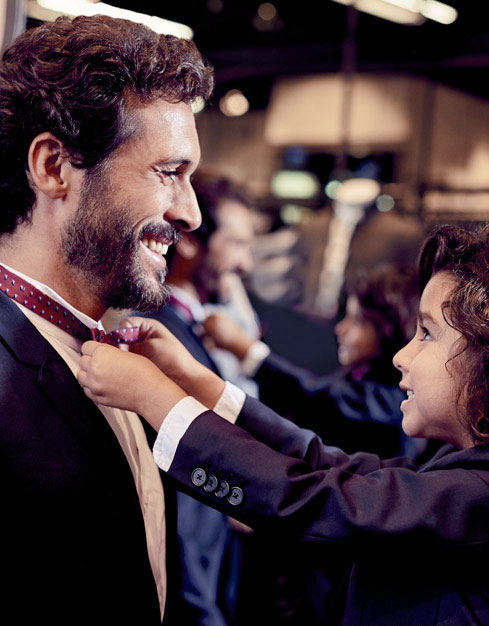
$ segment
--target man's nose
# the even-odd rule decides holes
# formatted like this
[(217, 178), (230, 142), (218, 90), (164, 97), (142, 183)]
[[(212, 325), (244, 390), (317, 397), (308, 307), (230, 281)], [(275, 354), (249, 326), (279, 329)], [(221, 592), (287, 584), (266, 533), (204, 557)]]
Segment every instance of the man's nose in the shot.
[(175, 199), (171, 207), (165, 212), (165, 219), (178, 227), (182, 231), (187, 232), (195, 230), (201, 225), (202, 219), (201, 212), (194, 192), (189, 183), (187, 190), (183, 190)]

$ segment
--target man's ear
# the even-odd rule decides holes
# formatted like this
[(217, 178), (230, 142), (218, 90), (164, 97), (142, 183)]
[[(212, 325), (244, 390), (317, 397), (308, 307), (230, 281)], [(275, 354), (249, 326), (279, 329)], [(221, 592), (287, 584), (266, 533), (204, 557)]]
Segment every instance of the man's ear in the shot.
[(193, 260), (196, 256), (200, 254), (201, 250), (201, 245), (197, 239), (191, 234), (183, 233), (181, 239), (176, 245), (176, 249), (179, 255), (183, 258), (188, 261)]
[(32, 181), (37, 189), (53, 199), (60, 198), (65, 196), (68, 188), (68, 168), (69, 162), (66, 156), (64, 146), (62, 142), (49, 132), (44, 132), (35, 137), (30, 146), (28, 156), (28, 163), (30, 176)]

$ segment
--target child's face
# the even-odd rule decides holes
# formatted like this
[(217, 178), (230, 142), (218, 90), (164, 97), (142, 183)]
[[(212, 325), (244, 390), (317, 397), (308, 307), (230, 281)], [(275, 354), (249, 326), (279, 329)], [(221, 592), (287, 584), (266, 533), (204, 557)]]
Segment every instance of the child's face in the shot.
[(402, 425), (406, 434), (417, 437), (437, 438), (451, 443), (463, 448), (473, 445), (469, 434), (460, 419), (460, 408), (457, 408), (457, 395), (459, 388), (464, 356), (457, 356), (447, 364), (450, 358), (461, 350), (457, 341), (462, 335), (447, 323), (443, 316), (442, 305), (449, 297), (451, 291), (455, 284), (453, 277), (444, 271), (434, 275), (425, 287), (420, 301), (419, 316), (416, 334), (412, 340), (396, 354), (393, 360), (394, 364), (402, 373), (401, 388), (407, 392), (407, 399), (402, 402), (401, 409), (404, 415)]

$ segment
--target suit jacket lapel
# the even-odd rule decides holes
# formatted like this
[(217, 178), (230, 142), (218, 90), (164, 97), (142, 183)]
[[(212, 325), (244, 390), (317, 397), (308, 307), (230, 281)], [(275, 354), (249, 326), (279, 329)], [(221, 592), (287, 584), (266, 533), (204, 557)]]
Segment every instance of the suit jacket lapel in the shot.
[[(116, 443), (116, 437), (101, 412), (86, 396), (73, 374), (64, 361), (27, 318), (9, 298), (0, 292), (0, 339), (21, 363), (38, 370), (37, 383), (45, 394), (56, 407), (63, 419), (76, 434), (82, 443), (93, 448), (94, 440), (100, 439), (103, 431)], [(117, 446), (122, 456), (124, 452)]]
[(36, 329), (27, 318), (9, 298), (0, 291), (0, 339), (15, 356), (17, 360), (28, 365), (39, 367), (45, 358), (46, 348), (49, 344), (42, 338)]
[[(64, 420), (75, 433), (80, 442), (92, 448), (95, 441), (101, 438), (102, 431), (116, 442), (116, 437), (103, 415), (91, 400), (87, 398), (74, 375), (56, 351), (48, 344), (45, 357), (39, 370), (38, 379), (38, 384), (56, 407)], [(122, 456), (122, 451), (117, 444)]]

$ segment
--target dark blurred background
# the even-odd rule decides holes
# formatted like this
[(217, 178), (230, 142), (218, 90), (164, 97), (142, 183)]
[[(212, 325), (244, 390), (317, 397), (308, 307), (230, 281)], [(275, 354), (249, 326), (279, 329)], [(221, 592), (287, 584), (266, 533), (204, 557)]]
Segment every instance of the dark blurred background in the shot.
[[(205, 167), (215, 169), (246, 185), (255, 198), (257, 233), (255, 268), (245, 285), (260, 317), (267, 341), (280, 352), (317, 371), (327, 371), (335, 365), (334, 337), (330, 329), (342, 311), (343, 279), (360, 266), (370, 266), (382, 261), (415, 262), (420, 243), (428, 231), (440, 223), (476, 224), (489, 216), (489, 35), (482, 12), (485, 3), (474, 0), (447, 0), (444, 4), (430, 0), (314, 0), (260, 2), (256, 0), (181, 0), (172, 3), (153, 0), (110, 0), (112, 6), (174, 21), (189, 26), (200, 49), (216, 69), (216, 89), (210, 105), (196, 114)], [(14, 28), (30, 27), (57, 14), (44, 9), (49, 1), (60, 11), (69, 12), (73, 0), (32, 0), (25, 3), (5, 0), (0, 4), (5, 44)], [(360, 8), (384, 15), (371, 15)]]

